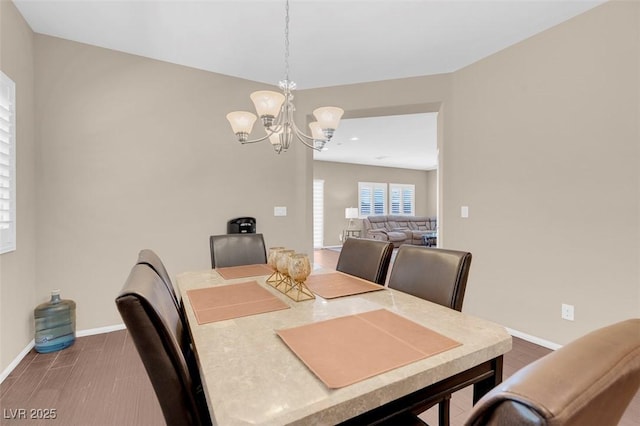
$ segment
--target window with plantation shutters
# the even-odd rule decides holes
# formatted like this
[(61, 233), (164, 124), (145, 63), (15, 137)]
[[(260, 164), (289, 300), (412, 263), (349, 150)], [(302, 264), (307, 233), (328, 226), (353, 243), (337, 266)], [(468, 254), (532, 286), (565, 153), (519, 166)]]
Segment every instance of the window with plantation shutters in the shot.
[(358, 182), (359, 205), (359, 213), (360, 217), (380, 215), (385, 215), (387, 211), (387, 183)]
[(16, 138), (15, 125), (16, 121), (15, 94), (15, 83), (0, 71), (0, 254), (15, 250), (16, 242), (15, 203), (16, 199), (15, 184), (15, 148)]
[(397, 215), (415, 215), (415, 185), (409, 184), (389, 184), (390, 213)]

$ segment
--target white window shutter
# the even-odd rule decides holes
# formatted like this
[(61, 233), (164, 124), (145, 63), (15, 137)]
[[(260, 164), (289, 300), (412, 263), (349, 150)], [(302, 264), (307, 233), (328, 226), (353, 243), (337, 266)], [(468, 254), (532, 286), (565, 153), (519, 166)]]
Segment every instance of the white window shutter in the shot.
[(0, 254), (16, 250), (16, 189), (15, 170), (16, 116), (15, 93), (15, 83), (0, 71)]
[(415, 215), (415, 185), (409, 184), (389, 184), (390, 209), (392, 214), (405, 215)]
[(359, 207), (359, 214), (361, 217), (378, 215), (382, 215), (386, 214), (387, 208), (387, 183), (358, 182), (358, 193), (359, 199), (358, 203)]

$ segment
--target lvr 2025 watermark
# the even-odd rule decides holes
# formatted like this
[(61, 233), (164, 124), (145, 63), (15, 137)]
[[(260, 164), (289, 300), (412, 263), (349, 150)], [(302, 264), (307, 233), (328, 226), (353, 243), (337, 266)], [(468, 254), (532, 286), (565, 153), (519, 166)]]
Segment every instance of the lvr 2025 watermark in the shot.
[(53, 408), (41, 409), (43, 408), (34, 408), (30, 409), (22, 408), (3, 408), (3, 419), (22, 420), (28, 420), (39, 419), (44, 420), (57, 418), (57, 409)]

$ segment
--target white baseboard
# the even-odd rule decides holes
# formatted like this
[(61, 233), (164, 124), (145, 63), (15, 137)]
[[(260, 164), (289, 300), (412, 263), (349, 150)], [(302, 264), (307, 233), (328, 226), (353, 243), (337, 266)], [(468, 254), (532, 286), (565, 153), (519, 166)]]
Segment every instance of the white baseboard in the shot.
[[(22, 360), (30, 351), (35, 345), (35, 341), (32, 339), (29, 343), (7, 367), (0, 374), (0, 383), (2, 383), (6, 378), (18, 365)], [(121, 330), (126, 328), (124, 324), (119, 324), (115, 325), (91, 329), (76, 331), (76, 337), (81, 337), (105, 333)]]
[(93, 335), (106, 333), (114, 331), (122, 330), (127, 327), (123, 324), (120, 324), (109, 326), (90, 329), (78, 331), (76, 333), (76, 337), (83, 337)]
[(30, 350), (34, 347), (35, 341), (32, 339), (29, 343), (18, 355), (0, 374), (0, 383), (2, 383), (5, 379), (18, 365), (23, 358), (28, 354)]
[(510, 335), (514, 336), (529, 342), (545, 347), (549, 349), (556, 350), (562, 347), (562, 345), (543, 339), (521, 332), (507, 327), (506, 329)]

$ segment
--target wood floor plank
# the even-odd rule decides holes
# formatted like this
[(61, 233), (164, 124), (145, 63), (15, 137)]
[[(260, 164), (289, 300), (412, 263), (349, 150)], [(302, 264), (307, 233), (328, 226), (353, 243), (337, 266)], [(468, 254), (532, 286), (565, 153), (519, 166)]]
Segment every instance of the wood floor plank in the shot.
[(16, 379), (11, 387), (2, 398), (2, 408), (13, 409), (24, 408), (25, 402), (29, 400), (34, 391), (41, 382), (49, 367), (49, 363), (39, 362), (41, 363), (35, 363), (31, 362), (27, 370), (26, 370)]

